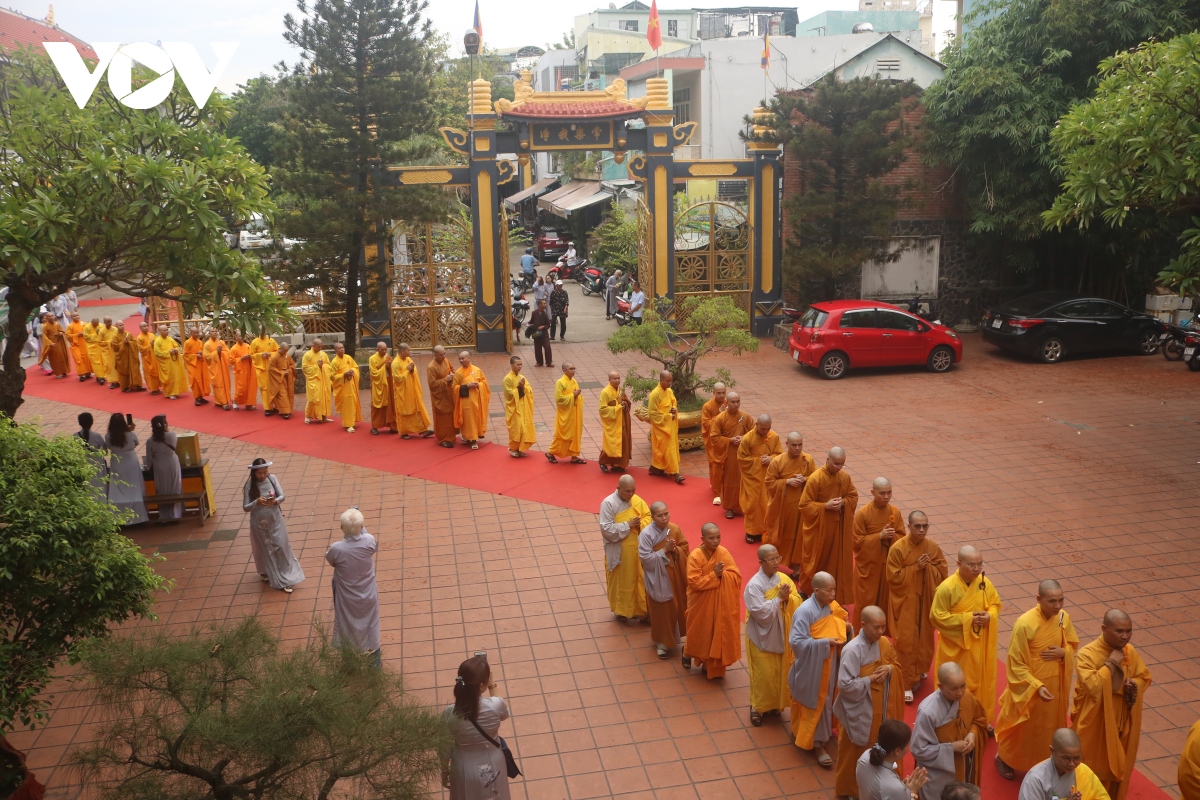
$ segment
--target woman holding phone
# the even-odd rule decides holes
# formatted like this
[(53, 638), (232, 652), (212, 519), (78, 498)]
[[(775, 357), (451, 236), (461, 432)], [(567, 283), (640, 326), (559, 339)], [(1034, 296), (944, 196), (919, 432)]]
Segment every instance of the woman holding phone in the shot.
[(113, 413), (109, 422), (105, 442), (110, 454), (108, 501), (122, 512), (132, 512), (133, 516), (122, 523), (127, 526), (148, 522), (148, 515), (145, 503), (145, 486), (141, 464), (137, 454), (138, 439), (134, 431), (131, 416)]
[(455, 703), (444, 711), (453, 735), (453, 750), (442, 754), (442, 786), (449, 789), (450, 800), (510, 800), (506, 759), (500, 746), (499, 727), (511, 715), (504, 700), (493, 694), (496, 688), (485, 654), (477, 654), (460, 665), (453, 692)]
[(272, 587), (291, 594), (294, 586), (306, 579), (303, 571), (290, 546), (285, 521), (279, 506), (285, 496), (278, 479), (269, 473), (272, 463), (260, 457), (255, 459), (248, 467), (250, 474), (243, 491), (243, 510), (250, 514), (250, 534), (255, 565), (261, 579)]

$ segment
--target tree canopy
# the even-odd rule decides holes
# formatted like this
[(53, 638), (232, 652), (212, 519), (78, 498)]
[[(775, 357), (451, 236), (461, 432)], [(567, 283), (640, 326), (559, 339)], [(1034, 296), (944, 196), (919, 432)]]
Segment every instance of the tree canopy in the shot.
[(298, 648), (285, 648), (254, 617), (181, 636), (161, 632), (119, 637), (87, 649), (83, 672), (95, 692), (99, 726), (94, 743), (74, 752), (73, 759), (101, 800), (192, 800), (203, 797), (272, 799), (352, 797), (362, 800), (414, 800), (427, 797), (429, 781), (439, 772), (439, 753), (451, 743), (443, 716), (415, 703), (404, 694), (399, 675), (370, 665), (368, 657), (332, 647), (323, 631)]
[(43, 437), (37, 427), (0, 417), (0, 620), (0, 664), (0, 733), (19, 725), (30, 726), (43, 719), (50, 700), (42, 694), (60, 660), (76, 663), (86, 639), (107, 637), (111, 626), (129, 619), (149, 616), (153, 594), (164, 584), (135, 544), (122, 533), (116, 510), (97, 495), (90, 482), (97, 470), (85, 453), (85, 444), (77, 437)]
[(172, 94), (157, 108), (139, 111), (119, 104), (104, 81), (84, 109), (79, 109), (46, 55), (23, 49), (0, 63), (0, 259), (0, 283), (9, 288), (10, 336), (0, 375), (0, 414), (15, 415), (25, 382), (19, 354), (26, 339), (25, 322), (33, 310), (71, 287), (105, 286), (134, 295), (168, 295), (179, 289), (186, 312), (215, 313), (246, 329), (278, 320), (284, 304), (263, 284), (257, 264), (226, 245), (221, 230), (273, 211), (264, 170), (251, 160), (246, 150), (220, 131), (230, 114), (227, 102), (214, 95), (202, 110), (195, 107), (179, 78)]
[(1166, 42), (1148, 42), (1135, 50), (1105, 60), (1100, 67), (1101, 82), (1092, 98), (1074, 107), (1053, 131), (1051, 139), (1055, 153), (1061, 158), (1064, 177), (1060, 194), (1044, 217), (1047, 224), (1059, 228), (1075, 223), (1082, 231), (1098, 220), (1117, 229), (1137, 210), (1179, 218), (1192, 225), (1181, 235), (1182, 250), (1162, 273), (1162, 279), (1185, 292), (1200, 293), (1200, 33), (1180, 35)]

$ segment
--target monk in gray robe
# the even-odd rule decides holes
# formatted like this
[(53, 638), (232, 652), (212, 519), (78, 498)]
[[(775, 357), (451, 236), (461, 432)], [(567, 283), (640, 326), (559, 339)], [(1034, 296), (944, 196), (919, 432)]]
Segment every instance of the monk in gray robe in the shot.
[(814, 753), (820, 766), (831, 769), (833, 762), (825, 747), (832, 736), (832, 702), (835, 695), (840, 646), (852, 634), (845, 609), (835, 602), (837, 583), (833, 576), (825, 572), (817, 572), (812, 579), (813, 594), (802, 603), (793, 616), (789, 639), (794, 658), (788, 677), (793, 703), (791, 711), (793, 733), (797, 747)]
[(940, 800), (943, 788), (951, 782), (958, 781), (980, 785), (984, 747), (987, 741), (987, 720), (983, 707), (966, 688), (966, 677), (961, 667), (954, 662), (945, 662), (938, 670), (938, 690), (923, 700), (919, 706), (914, 724), (911, 752), (917, 765), (925, 768), (929, 779), (920, 792), (921, 800)]
[(257, 457), (249, 467), (251, 475), (244, 487), (243, 510), (250, 513), (250, 535), (259, 539), (266, 575), (265, 579), (272, 587), (291, 594), (294, 586), (304, 580), (304, 573), (290, 546), (285, 522), (279, 505), (286, 497), (276, 477), (270, 474), (269, 469), (272, 463)]
[[(669, 510), (665, 503), (658, 501), (650, 506), (652, 523), (638, 533), (638, 555), (642, 566), (652, 638), (659, 658), (665, 660), (685, 633), (687, 613), (687, 579), (686, 566), (691, 547), (678, 525), (671, 523)], [(681, 657), (685, 670), (691, 667), (692, 659), (686, 654)]]
[(375, 538), (364, 529), (364, 517), (358, 509), (350, 508), (341, 515), (340, 524), (345, 539), (330, 544), (325, 557), (334, 570), (332, 581), (333, 589), (334, 624), (332, 638), (333, 646), (349, 648), (358, 653), (371, 654), (373, 663), (381, 667), (379, 599), (375, 575), (374, 556), (377, 549)]

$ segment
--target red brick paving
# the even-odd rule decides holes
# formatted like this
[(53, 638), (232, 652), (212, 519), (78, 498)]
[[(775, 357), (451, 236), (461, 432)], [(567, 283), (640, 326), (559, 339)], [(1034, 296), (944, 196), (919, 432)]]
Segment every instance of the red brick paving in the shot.
[[(379, 562), (385, 661), (405, 672), (409, 688), (429, 702), (445, 703), (458, 661), (476, 649), (487, 649), (515, 714), (509, 738), (527, 776), (514, 784), (514, 797), (579, 798), (625, 794), (669, 798), (832, 798), (832, 776), (797, 753), (781, 728), (748, 726), (745, 669), (734, 666), (722, 685), (682, 674), (675, 662), (658, 662), (644, 628), (618, 626), (608, 613), (594, 515), (553, 506), (562, 485), (548, 486), (544, 505), (279, 451), (266, 451), (288, 494), (288, 533), (309, 578), (289, 597), (264, 588), (253, 573), (240, 498), (245, 464), (263, 449), (237, 440), (203, 436), (219, 492), (216, 515), (206, 522), (130, 534), (149, 551), (164, 542), (207, 541), (206, 549), (169, 552), (160, 569), (177, 584), (156, 606), (161, 624), (183, 631), (192, 625), (256, 612), (290, 642), (310, 637), (313, 617), (329, 617), (331, 593), (323, 556), (342, 508), (359, 504), (382, 544)], [(778, 430), (802, 430), (810, 453), (842, 444), (860, 493), (878, 473), (892, 478), (901, 509), (925, 508), (934, 524), (932, 535), (948, 553), (967, 541), (983, 545), (989, 573), (1004, 597), (1002, 644), (1014, 618), (1032, 603), (1033, 587), (1046, 576), (1062, 579), (1080, 636), (1095, 637), (1103, 609), (1115, 604), (1133, 613), (1136, 641), (1156, 682), (1147, 695), (1139, 768), (1174, 798), (1176, 759), (1187, 730), (1200, 714), (1200, 624), (1187, 609), (1194, 604), (1200, 559), (1187, 540), (1197, 508), (1193, 487), (1200, 454), (1195, 375), (1158, 357), (1085, 360), (1048, 367), (1006, 357), (968, 337), (965, 363), (947, 376), (906, 369), (854, 374), (840, 382), (824, 382), (765, 345), (760, 353), (727, 360), (750, 413), (771, 412)], [(89, 736), (87, 695), (63, 685), (48, 727), (12, 736), (56, 799), (78, 796), (64, 756)], [(577, 363), (579, 381), (603, 382), (608, 369), (639, 363), (628, 357), (613, 358), (600, 344), (567, 345), (556, 356)], [(39, 417), (48, 432), (73, 430), (78, 407), (30, 398), (20, 412), (23, 421)], [(539, 431), (552, 421), (551, 391), (559, 370), (526, 368), (536, 390)], [(477, 361), (497, 385), (508, 358), (489, 354)], [(635, 463), (647, 461), (644, 428), (635, 422)], [(594, 456), (598, 424), (588, 420), (584, 455)], [(685, 473), (703, 474), (702, 454), (684, 457)], [(502, 419), (494, 419), (490, 439), (503, 442)], [(232, 541), (209, 540), (217, 530), (239, 532)]]

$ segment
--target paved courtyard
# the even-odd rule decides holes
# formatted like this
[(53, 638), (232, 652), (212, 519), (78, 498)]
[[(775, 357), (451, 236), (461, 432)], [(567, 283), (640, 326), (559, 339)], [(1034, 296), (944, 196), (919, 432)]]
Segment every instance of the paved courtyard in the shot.
[[(311, 637), (313, 620), (331, 618), (330, 573), (322, 558), (343, 508), (358, 504), (381, 541), (379, 564), (385, 663), (404, 672), (408, 688), (428, 703), (448, 703), (457, 664), (474, 650), (486, 649), (515, 718), (502, 728), (526, 775), (512, 784), (514, 798), (583, 798), (622, 795), (665, 798), (833, 798), (832, 775), (796, 751), (779, 725), (749, 726), (745, 666), (736, 665), (722, 683), (685, 675), (677, 661), (658, 662), (645, 627), (622, 627), (608, 613), (596, 515), (562, 508), (555, 500), (571, 490), (572, 468), (557, 470), (541, 504), (345, 464), (331, 451), (328, 461), (211, 435), (201, 436), (219, 493), (216, 514), (205, 523), (130, 532), (135, 542), (166, 557), (158, 567), (176, 586), (157, 601), (158, 624), (177, 630), (255, 613), (292, 643)], [(1188, 728), (1200, 717), (1200, 622), (1193, 611), (1200, 582), (1200, 556), (1193, 545), (1200, 450), (1200, 413), (1194, 400), (1200, 377), (1157, 356), (1086, 360), (1046, 367), (1004, 356), (968, 335), (965, 363), (944, 376), (908, 369), (856, 374), (832, 383), (801, 370), (766, 342), (758, 354), (712, 359), (733, 369), (747, 412), (773, 414), (777, 431), (801, 430), (818, 461), (829, 446), (842, 445), (861, 497), (876, 475), (891, 477), (900, 509), (924, 508), (934, 524), (930, 535), (950, 554), (963, 542), (983, 546), (989, 576), (1003, 596), (1002, 647), (1015, 617), (1031, 606), (1038, 580), (1060, 578), (1081, 639), (1097, 636), (1102, 611), (1116, 605), (1132, 613), (1135, 638), (1156, 682), (1147, 694), (1138, 769), (1174, 798), (1176, 759)], [(290, 597), (264, 587), (253, 572), (241, 497), (246, 462), (265, 454), (289, 496), (285, 509), (291, 541), (308, 578)], [(63, 683), (55, 688), (55, 710), (47, 728), (13, 735), (53, 799), (81, 796), (65, 763), (71, 747), (87, 741), (93, 730), (85, 690)], [(599, 342), (556, 346), (555, 362), (574, 361), (591, 406), (610, 368), (627, 368), (641, 359), (611, 356)], [(81, 391), (80, 406), (29, 398), (18, 418), (39, 419), (47, 432), (69, 432), (90, 395)], [(540, 448), (548, 444), (555, 370), (537, 369), (526, 359), (538, 402)], [(497, 387), (508, 357), (488, 354), (476, 360)], [(635, 421), (635, 464), (649, 460), (644, 427)], [(583, 455), (596, 455), (599, 422), (588, 418)], [(702, 453), (684, 457), (685, 474), (704, 475)], [(494, 419), (490, 438), (503, 442), (503, 419)]]

